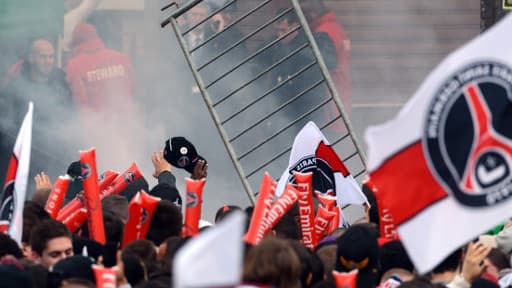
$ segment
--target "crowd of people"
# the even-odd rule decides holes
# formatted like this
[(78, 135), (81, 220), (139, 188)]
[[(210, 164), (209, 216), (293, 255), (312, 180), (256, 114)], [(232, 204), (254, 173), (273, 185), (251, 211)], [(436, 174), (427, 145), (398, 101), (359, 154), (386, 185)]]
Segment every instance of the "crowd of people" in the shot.
[[(0, 233), (0, 287), (93, 287), (100, 286), (93, 267), (116, 267), (116, 287), (172, 287), (174, 257), (192, 238), (183, 232), (185, 203), (177, 186), (172, 166), (161, 151), (150, 156), (154, 167), (152, 175), (159, 183), (151, 188), (144, 177), (134, 181), (121, 191), (105, 196), (101, 201), (105, 243), (95, 241), (86, 222), (75, 229), (52, 217), (47, 208), (54, 185), (48, 172), (38, 173), (31, 181), (36, 188), (24, 205), (22, 238), (19, 244), (7, 234)], [(363, 184), (363, 190), (371, 205), (365, 207), (366, 216), (356, 221), (349, 227), (340, 227), (320, 239), (315, 247), (309, 249), (303, 242), (299, 207), (296, 203), (258, 244), (245, 243), (240, 287), (347, 287), (360, 288), (383, 287), (508, 287), (512, 285), (512, 222), (507, 222), (455, 251), (428, 274), (418, 275), (405, 247), (397, 237), (390, 239), (381, 234), (379, 208), (372, 189)], [(34, 142), (38, 150), (45, 151), (44, 144), (53, 145), (51, 131), (43, 129), (49, 121), (63, 121), (75, 111), (98, 111), (114, 106), (120, 114), (128, 113), (134, 93), (134, 73), (129, 58), (121, 53), (105, 47), (94, 26), (88, 23), (79, 23), (74, 30), (69, 45), (71, 53), (62, 70), (55, 65), (56, 49), (53, 39), (37, 38), (32, 40), (27, 55), (12, 66), (0, 84), (1, 104), (8, 118), (18, 124), (23, 115), (11, 107), (26, 107), (29, 100), (35, 102), (35, 119)], [(346, 104), (350, 106), (349, 43), (347, 35), (336, 22), (335, 16), (322, 1), (304, 1), (304, 9), (316, 39), (321, 45), (334, 81)], [(139, 191), (144, 191), (159, 201), (152, 212), (145, 237), (124, 244), (125, 229), (131, 217), (130, 204)], [(192, 48), (230, 24), (234, 10), (226, 9), (209, 23), (200, 26), (184, 40)], [(66, 172), (71, 179), (62, 206), (82, 196), (83, 184), (81, 162), (72, 162)], [(222, 222), (232, 211), (243, 211), (247, 216), (247, 230), (255, 207), (241, 207), (225, 203), (217, 211), (213, 225), (204, 221), (198, 235)], [(296, 49), (295, 42), (306, 36), (298, 31), (263, 59), (271, 61), (279, 58), (279, 54)], [(207, 179), (208, 166), (204, 159), (198, 159), (189, 171), (191, 180)], [(288, 15), (275, 23), (276, 38), (299, 22), (294, 15)], [(212, 8), (199, 3), (188, 15), (190, 23), (201, 21)], [(272, 72), (272, 80), (275, 85), (290, 76), (284, 65)], [(209, 47), (210, 51), (223, 51), (230, 42), (222, 38)], [(239, 30), (233, 29), (222, 37), (237, 39), (243, 37)], [(247, 48), (242, 45), (235, 51), (240, 59), (248, 55)], [(55, 166), (47, 161), (37, 165), (33, 170), (44, 171), (44, 165)], [(298, 61), (307, 62), (309, 56), (298, 54)], [(285, 90), (290, 93), (301, 87), (293, 86)], [(314, 194), (314, 204), (320, 204)]]
[[(34, 180), (38, 189), (25, 204), (23, 214), (23, 232), (20, 246), (7, 234), (0, 233), (0, 287), (97, 287), (92, 266), (115, 267), (117, 287), (172, 287), (172, 270), (175, 254), (191, 240), (191, 236), (184, 236), (182, 211), (184, 206), (170, 165), (161, 152), (151, 155), (154, 170), (152, 175), (159, 183), (150, 189), (144, 177), (135, 181), (118, 194), (110, 194), (101, 200), (106, 243), (102, 244), (92, 239), (85, 223), (72, 233), (68, 226), (52, 218), (48, 212), (48, 198), (52, 190), (52, 182), (47, 174), (39, 173)], [(418, 276), (407, 252), (398, 238), (388, 239), (380, 235), (378, 206), (372, 189), (363, 184), (363, 190), (370, 204), (365, 217), (355, 222), (352, 226), (335, 229), (332, 233), (323, 237), (313, 250), (303, 245), (300, 224), (299, 206), (295, 204), (260, 242), (254, 245), (245, 243), (242, 282), (243, 287), (354, 287), (360, 288), (379, 287), (507, 287), (512, 284), (510, 257), (512, 242), (512, 224), (508, 222), (455, 251), (429, 273)], [(130, 218), (129, 203), (140, 189), (159, 199), (153, 212), (145, 238), (123, 243), (124, 228)], [(226, 204), (217, 210), (214, 224), (204, 222), (198, 236), (225, 220), (226, 216), (236, 211), (243, 211), (247, 216), (247, 229), (255, 207), (240, 207)], [(190, 170), (192, 179), (200, 180), (207, 177), (208, 166), (204, 160), (198, 159)], [(356, 270), (357, 274), (352, 285), (348, 282), (341, 286), (334, 271), (347, 273)], [(78, 191), (82, 188), (75, 184), (68, 187), (64, 204), (81, 195)], [(74, 182), (81, 182), (79, 162), (70, 164), (68, 171)]]

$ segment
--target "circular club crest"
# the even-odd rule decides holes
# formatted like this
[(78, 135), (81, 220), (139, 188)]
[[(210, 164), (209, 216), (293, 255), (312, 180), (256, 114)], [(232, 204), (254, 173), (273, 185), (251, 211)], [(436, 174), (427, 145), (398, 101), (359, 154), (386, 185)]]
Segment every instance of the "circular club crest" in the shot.
[(82, 163), (81, 166), (81, 172), (83, 179), (87, 179), (91, 174), (91, 172), (90, 165), (87, 163)]
[(135, 181), (135, 173), (134, 173), (130, 171), (128, 172), (124, 175), (124, 179), (126, 183), (131, 183)]
[(331, 195), (335, 195), (335, 184), (334, 175), (332, 169), (327, 160), (319, 157), (314, 156), (310, 156), (302, 159), (297, 162), (289, 172), (290, 174), (288, 181), (289, 183), (296, 184), (295, 178), (293, 174), (293, 171), (304, 173), (311, 172), (313, 173), (313, 187), (314, 191), (323, 194)]
[(197, 206), (198, 202), (198, 195), (194, 192), (187, 192), (187, 200), (186, 207), (188, 208), (192, 208)]
[(512, 121), (512, 69), (504, 65), (493, 62), (481, 62), (470, 65), (459, 71), (444, 83), (438, 91), (430, 104), (423, 135), (423, 147), (431, 169), (438, 181), (462, 204), (467, 206), (478, 207), (497, 204), (512, 196), (512, 130), (509, 125)]
[(182, 168), (187, 166), (190, 162), (190, 161), (189, 157), (185, 156), (181, 156), (178, 160), (178, 162), (177, 162), (179, 167), (183, 167)]

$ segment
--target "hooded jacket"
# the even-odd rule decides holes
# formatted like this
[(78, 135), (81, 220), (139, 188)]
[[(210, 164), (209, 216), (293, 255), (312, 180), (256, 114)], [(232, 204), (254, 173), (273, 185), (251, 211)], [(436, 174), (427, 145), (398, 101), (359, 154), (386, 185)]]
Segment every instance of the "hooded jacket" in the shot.
[(70, 45), (73, 55), (66, 66), (67, 76), (74, 100), (78, 107), (104, 111), (115, 111), (122, 107), (130, 107), (133, 96), (134, 90), (133, 68), (129, 59), (126, 55), (111, 49), (106, 48), (103, 42), (99, 37), (94, 26), (86, 23), (81, 23), (75, 29)]
[(329, 70), (338, 92), (345, 107), (345, 111), (350, 113), (351, 101), (351, 88), (350, 65), (350, 40), (348, 35), (339, 23), (337, 22), (335, 12), (330, 11), (310, 23), (311, 30), (314, 32), (323, 32), (327, 33), (335, 45), (337, 56), (337, 64), (335, 68)]

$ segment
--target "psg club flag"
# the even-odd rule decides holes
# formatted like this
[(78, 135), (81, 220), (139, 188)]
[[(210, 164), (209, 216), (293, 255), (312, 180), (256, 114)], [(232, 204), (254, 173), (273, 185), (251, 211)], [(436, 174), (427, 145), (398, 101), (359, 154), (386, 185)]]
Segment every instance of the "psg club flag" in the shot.
[(8, 233), (17, 243), (21, 245), (23, 218), (23, 212), (29, 174), (31, 147), (33, 109), (33, 103), (30, 101), (28, 111), (24, 119), (16, 140), (9, 163), (1, 200), (0, 213), (0, 232)]
[(314, 122), (308, 122), (297, 135), (294, 141), (291, 152), (288, 167), (281, 176), (276, 189), (276, 195), (281, 195), (284, 190), (287, 183), (295, 184), (294, 171), (305, 173), (309, 172), (313, 172), (313, 188), (315, 193), (319, 193), (325, 195), (336, 196), (338, 204), (341, 208), (343, 205), (352, 204), (361, 205), (368, 202), (366, 198), (359, 186), (342, 161), (330, 145), (326, 138)]
[(431, 72), (412, 98), (393, 120), (378, 126), (368, 128), (365, 136), (368, 148), (368, 159), (367, 168), (380, 196), (393, 217), (400, 237), (420, 274), (428, 272), (453, 251), (508, 217), (512, 216), (512, 90), (512, 15), (509, 15), (485, 33), (479, 36), (448, 56), (442, 63)]

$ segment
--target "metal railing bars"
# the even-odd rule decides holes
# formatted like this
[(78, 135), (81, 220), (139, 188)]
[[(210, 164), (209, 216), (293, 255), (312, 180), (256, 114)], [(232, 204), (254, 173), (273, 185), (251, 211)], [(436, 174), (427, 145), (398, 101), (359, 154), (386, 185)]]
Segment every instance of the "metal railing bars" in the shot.
[[(295, 124), (301, 120), (305, 118), (304, 117), (309, 115), (309, 114), (313, 113), (332, 99), (328, 98), (327, 99), (309, 111), (301, 117), (297, 118), (282, 129), (281, 128), (281, 132), (287, 129)], [(266, 166), (280, 157), (285, 154), (290, 147), (285, 151), (280, 153), (269, 160), (260, 165), (254, 170), (247, 174), (247, 178), (251, 177), (254, 174)]]
[[(226, 1), (225, 5), (212, 12), (203, 19), (197, 23), (192, 26), (187, 28), (186, 30), (181, 33), (181, 36), (184, 36), (189, 33), (196, 28), (210, 19), (215, 15), (222, 11), (228, 7), (233, 3), (237, 1), (238, 0), (231, 0), (227, 2)], [(203, 1), (205, 0), (201, 0), (201, 2)]]
[(264, 117), (251, 125), (246, 129), (241, 132), (229, 140), (229, 142), (233, 142), (245, 133), (258, 125), (262, 123), (270, 117), (280, 111), (288, 105), (297, 99), (301, 97), (310, 91), (314, 89), (324, 82), (325, 82), (325, 79), (321, 79), (315, 83), (311, 86), (279, 106), (275, 110), (270, 113), (269, 113)]
[[(313, 109), (307, 112), (296, 119), (276, 132), (268, 138), (257, 145), (254, 146), (244, 153), (238, 157), (238, 160), (241, 160), (251, 153), (258, 149), (259, 147), (267, 143), (284, 131), (295, 124), (302, 119), (307, 116), (314, 112), (327, 103), (332, 99), (328, 98), (322, 102)], [(319, 129), (323, 129), (323, 126), (322, 128)]]
[[(269, 21), (268, 21), (263, 25), (258, 28), (245, 36), (227, 48), (225, 49), (219, 54), (215, 56), (211, 59), (197, 68), (198, 71), (202, 70), (202, 69), (218, 59), (242, 43), (270, 25), (274, 21), (280, 17), (293, 10), (294, 9), (290, 9), (285, 11), (284, 11)], [(288, 35), (292, 33), (293, 28), (291, 31)], [(296, 26), (300, 28), (300, 25)], [(251, 59), (245, 59), (247, 61)]]
[(252, 83), (260, 78), (268, 72), (279, 65), (292, 57), (309, 45), (309, 43), (305, 43), (305, 44), (299, 47), (291, 53), (286, 56), (270, 66), (248, 81), (241, 86), (235, 89), (227, 95), (220, 99), (220, 100), (213, 104), (214, 107), (223, 102), (232, 96)]
[(269, 90), (268, 89), (265, 93), (251, 101), (251, 102), (221, 122), (221, 125), (223, 125), (245, 111), (256, 103), (280, 88), (290, 81), (291, 81), (307, 70), (312, 67), (316, 64), (316, 61), (314, 61), (309, 64), (305, 66), (285, 80), (277, 84)]
[[(217, 32), (214, 34), (209, 36), (208, 38), (191, 49), (189, 52), (192, 53), (206, 44), (219, 35), (223, 33), (235, 25), (242, 21), (256, 11), (260, 9), (273, 0), (266, 0), (254, 8), (244, 14), (232, 22), (225, 26), (222, 30)], [(206, 18), (207, 19), (211, 18), (214, 14)], [(226, 5), (224, 8), (227, 7)]]

